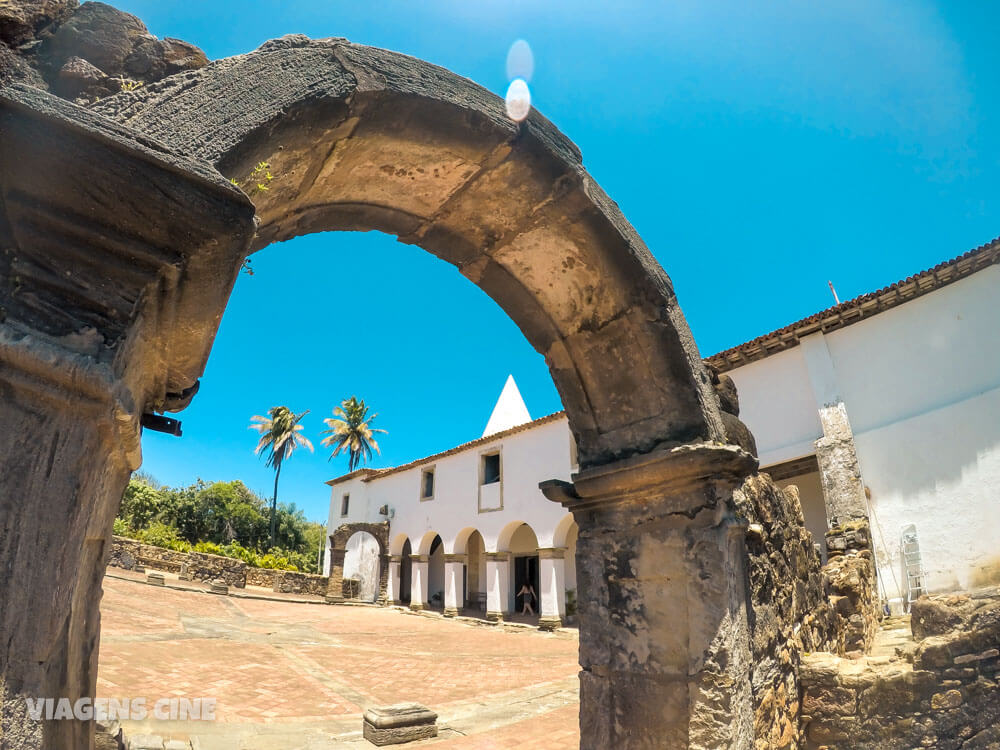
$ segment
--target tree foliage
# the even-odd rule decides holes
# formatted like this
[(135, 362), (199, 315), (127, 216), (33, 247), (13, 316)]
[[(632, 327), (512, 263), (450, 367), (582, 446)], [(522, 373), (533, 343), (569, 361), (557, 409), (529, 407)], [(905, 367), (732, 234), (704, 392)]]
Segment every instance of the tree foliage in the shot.
[(276, 509), (276, 545), (269, 545), (269, 514), (268, 501), (260, 497), (239, 481), (206, 483), (201, 480), (182, 488), (158, 487), (147, 477), (133, 477), (124, 494), (115, 526), (115, 532), (150, 544), (180, 551), (196, 550), (238, 558), (254, 566), (317, 572), (317, 550), (325, 535), (325, 525), (307, 521), (303, 511), (290, 504), (281, 503)]
[(270, 408), (267, 417), (256, 415), (252, 417), (250, 427), (262, 434), (254, 451), (259, 455), (263, 453), (267, 456), (266, 465), (275, 469), (275, 478), (270, 517), (270, 538), (272, 547), (276, 545), (276, 535), (278, 485), (282, 463), (291, 456), (298, 447), (305, 447), (312, 453), (313, 445), (302, 433), (303, 427), (299, 422), (307, 414), (308, 410), (297, 415), (284, 405)]
[(374, 453), (380, 454), (380, 449), (372, 434), (377, 433), (387, 434), (385, 430), (374, 428), (373, 423), (378, 414), (368, 415), (369, 408), (364, 401), (352, 396), (333, 409), (334, 418), (324, 418), (324, 423), (331, 428), (320, 433), (329, 436), (322, 440), (322, 445), (334, 448), (330, 460), (346, 450), (349, 456), (348, 471), (354, 471), (360, 463), (370, 461)]

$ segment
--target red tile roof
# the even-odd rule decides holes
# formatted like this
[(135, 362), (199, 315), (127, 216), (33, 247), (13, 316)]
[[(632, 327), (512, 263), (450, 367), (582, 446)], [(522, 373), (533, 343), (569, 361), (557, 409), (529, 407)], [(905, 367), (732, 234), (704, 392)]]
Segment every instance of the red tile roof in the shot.
[[(798, 345), (800, 338), (821, 331), (825, 333), (842, 328), (957, 281), (1000, 261), (1000, 237), (971, 251), (876, 291), (865, 294), (831, 307), (791, 324), (706, 358), (706, 363), (724, 372)], [(501, 432), (462, 444), (445, 451), (412, 461), (400, 466), (381, 469), (364, 468), (327, 481), (330, 486), (361, 476), (367, 481), (396, 473), (549, 423), (565, 416), (563, 410)]]
[(722, 372), (728, 371), (798, 345), (800, 338), (818, 332), (825, 333), (845, 327), (957, 281), (1000, 261), (1000, 237), (966, 253), (876, 291), (865, 294), (839, 304), (749, 341), (706, 358), (705, 362)]
[(332, 486), (356, 477), (367, 474), (361, 481), (369, 481), (406, 470), (424, 464), (476, 447), (506, 438), (510, 436), (557, 420), (565, 416), (565, 411), (559, 411), (511, 428), (461, 444), (445, 451), (421, 458), (399, 466), (382, 469), (361, 469), (325, 482)]

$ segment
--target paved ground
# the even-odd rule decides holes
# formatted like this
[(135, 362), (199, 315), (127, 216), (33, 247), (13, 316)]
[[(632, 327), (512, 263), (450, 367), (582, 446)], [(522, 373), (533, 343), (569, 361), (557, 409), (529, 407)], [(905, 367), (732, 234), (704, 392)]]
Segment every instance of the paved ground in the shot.
[(204, 750), (316, 750), (340, 747), (371, 747), (360, 737), (361, 715), (365, 707), (407, 701), (420, 702), (439, 712), (440, 739), (411, 745), (473, 750), (508, 748), (566, 750), (578, 748), (577, 709), (577, 640), (573, 633), (546, 634), (522, 628), (504, 630), (403, 613), (397, 610), (244, 599), (157, 587), (108, 576), (102, 608), (102, 635), (98, 697), (130, 698), (209, 697), (217, 699), (216, 722), (126, 722), (126, 733), (151, 732), (175, 739), (197, 739)]

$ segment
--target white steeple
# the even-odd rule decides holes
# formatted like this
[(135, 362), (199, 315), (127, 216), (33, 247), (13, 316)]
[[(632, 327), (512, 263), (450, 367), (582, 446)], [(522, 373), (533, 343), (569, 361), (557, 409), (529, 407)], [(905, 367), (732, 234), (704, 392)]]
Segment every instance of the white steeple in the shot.
[(530, 422), (531, 418), (526, 406), (512, 375), (509, 375), (482, 436), (485, 437)]

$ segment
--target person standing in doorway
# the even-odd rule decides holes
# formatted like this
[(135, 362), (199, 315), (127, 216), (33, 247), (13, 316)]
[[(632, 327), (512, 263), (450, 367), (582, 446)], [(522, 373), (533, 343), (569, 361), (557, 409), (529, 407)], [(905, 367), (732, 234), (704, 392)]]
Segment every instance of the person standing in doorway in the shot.
[(522, 614), (529, 615), (534, 615), (533, 603), (535, 596), (534, 588), (526, 581), (518, 592), (518, 595), (522, 596)]

